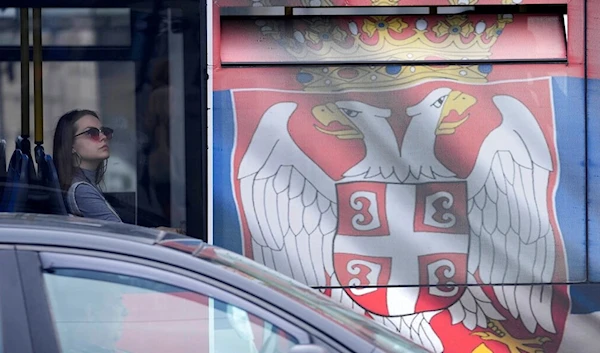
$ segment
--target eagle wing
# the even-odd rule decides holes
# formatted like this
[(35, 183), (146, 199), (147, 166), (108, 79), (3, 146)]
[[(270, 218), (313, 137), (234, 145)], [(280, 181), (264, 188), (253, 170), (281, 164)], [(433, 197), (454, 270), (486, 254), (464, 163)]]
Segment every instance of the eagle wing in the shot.
[[(470, 284), (493, 284), (495, 295), (502, 306), (515, 318), (519, 318), (527, 329), (533, 333), (538, 325), (548, 332), (555, 332), (551, 308), (552, 286), (548, 284), (552, 281), (555, 265), (555, 234), (549, 213), (548, 190), (550, 174), (553, 169), (550, 151), (541, 129), (533, 115), (521, 102), (510, 96), (496, 96), (493, 101), (502, 114), (503, 123), (488, 135), (483, 143), (473, 171), (467, 179), (468, 197), (468, 214), (470, 229), (470, 245), (468, 261), (468, 278)], [(467, 328), (473, 329), (476, 325), (486, 327), (487, 318), (503, 319), (502, 315), (495, 309), (487, 295), (477, 286), (469, 286), (459, 302), (455, 303), (450, 309), (454, 324), (462, 321)]]
[(296, 145), (287, 129), (288, 121), (298, 105), (292, 102), (284, 102), (273, 105), (265, 112), (252, 138), (247, 151), (241, 161), (238, 176), (240, 181), (241, 199), (244, 213), (251, 235), (253, 259), (308, 285), (321, 287), (329, 284), (334, 271), (333, 266), (333, 241), (337, 220), (337, 206), (335, 202), (335, 185), (333, 180)]

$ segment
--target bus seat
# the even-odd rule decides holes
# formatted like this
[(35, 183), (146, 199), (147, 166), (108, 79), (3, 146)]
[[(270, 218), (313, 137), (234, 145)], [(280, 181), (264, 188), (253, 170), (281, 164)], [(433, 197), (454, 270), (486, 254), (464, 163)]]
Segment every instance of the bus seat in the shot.
[(21, 150), (16, 149), (11, 158), (7, 172), (6, 185), (2, 196), (2, 200), (0, 206), (0, 211), (7, 212), (24, 212), (26, 207), (28, 192), (29, 169), (30, 161), (27, 155), (23, 154)]
[(36, 174), (34, 163), (34, 160), (31, 153), (31, 143), (28, 138), (24, 138), (19, 135), (16, 139), (16, 149), (21, 150), (22, 154), (28, 156), (28, 168), (29, 170), (28, 177), (33, 178), (37, 175)]
[(52, 157), (45, 154), (43, 147), (39, 145), (35, 147), (35, 156), (38, 168), (37, 175), (30, 177), (28, 183), (29, 191), (27, 201), (27, 208), (28, 212), (49, 214), (67, 215), (66, 207), (64, 201), (57, 174)]
[(6, 140), (2, 139), (1, 141), (0, 139), (0, 181), (4, 181), (7, 175), (6, 154)]
[(48, 203), (49, 211), (54, 214), (66, 215), (67, 213), (62, 190), (60, 187), (58, 176), (52, 157), (49, 155), (45, 155), (42, 163), (38, 167), (43, 185), (47, 188), (48, 196)]

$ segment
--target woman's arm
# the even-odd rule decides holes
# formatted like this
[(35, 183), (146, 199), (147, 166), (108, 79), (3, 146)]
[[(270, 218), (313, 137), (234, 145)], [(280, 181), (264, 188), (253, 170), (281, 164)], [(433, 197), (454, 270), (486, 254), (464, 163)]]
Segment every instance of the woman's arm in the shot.
[(98, 219), (117, 222), (121, 222), (121, 220), (108, 205), (107, 202), (100, 192), (92, 186), (87, 184), (80, 184), (75, 191), (75, 199), (78, 207), (82, 215), (85, 217)]

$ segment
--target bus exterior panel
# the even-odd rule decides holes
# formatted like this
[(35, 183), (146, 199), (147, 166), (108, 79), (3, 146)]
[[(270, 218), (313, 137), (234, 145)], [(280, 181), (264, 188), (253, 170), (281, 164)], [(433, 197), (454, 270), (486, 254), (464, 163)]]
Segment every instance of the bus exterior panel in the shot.
[[(593, 221), (595, 173), (594, 133), (599, 128), (593, 120), (598, 58), (592, 45), (585, 52), (584, 30), (591, 41), (597, 21), (590, 14), (591, 2), (570, 1), (564, 15), (502, 14), (411, 15), (338, 17), (259, 17), (235, 22), (218, 15), (219, 7), (251, 5), (217, 1), (213, 14), (213, 202), (213, 243), (239, 252), (310, 286), (435, 352), (593, 352), (593, 345), (585, 345), (582, 334), (600, 326), (598, 288), (593, 282), (599, 265), (590, 251), (597, 245), (592, 232), (598, 225)], [(399, 6), (438, 6), (463, 4), (451, 1), (399, 2)], [(513, 2), (499, 1), (469, 1), (469, 5), (499, 5)], [(568, 3), (564, 1), (524, 1), (520, 5)], [(349, 6), (373, 6), (356, 2)]]

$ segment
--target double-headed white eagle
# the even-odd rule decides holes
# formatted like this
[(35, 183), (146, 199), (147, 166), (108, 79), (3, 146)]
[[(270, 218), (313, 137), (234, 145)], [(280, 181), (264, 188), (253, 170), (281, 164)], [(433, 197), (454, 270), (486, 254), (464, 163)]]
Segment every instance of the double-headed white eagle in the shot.
[[(468, 119), (473, 119), (469, 109), (477, 102), (473, 96), (446, 88), (437, 88), (417, 104), (405, 110), (411, 119), (400, 145), (387, 119), (393, 115), (391, 111), (356, 101), (339, 101), (315, 107), (312, 112), (320, 124), (319, 130), (342, 139), (363, 138), (366, 151), (365, 158), (345, 172), (342, 180), (335, 181), (298, 147), (288, 132), (288, 121), (296, 109), (297, 103), (287, 102), (276, 104), (265, 112), (242, 160), (238, 172), (243, 209), (251, 233), (253, 256), (255, 260), (310, 286), (321, 287), (340, 285), (334, 269), (333, 251), (338, 213), (335, 183), (365, 180), (400, 184), (453, 181), (464, 181), (467, 187), (469, 235), (467, 274), (467, 284), (492, 284), (497, 302), (532, 333), (540, 326), (545, 331), (555, 333), (552, 311), (552, 285), (531, 285), (551, 282), (555, 265), (555, 235), (550, 221), (548, 197), (549, 176), (553, 168), (549, 147), (536, 120), (526, 106), (513, 97), (500, 95), (494, 97), (493, 102), (503, 118), (501, 124), (489, 133), (482, 143), (473, 169), (466, 178), (460, 179), (437, 159), (434, 150), (436, 136), (453, 133)], [(480, 286), (468, 286), (458, 300), (448, 307), (454, 325), (461, 323), (469, 330), (487, 326), (491, 320), (501, 321), (505, 319)], [(389, 317), (369, 313), (374, 319), (435, 352), (444, 352), (443, 344), (430, 325), (430, 321), (440, 310)], [(340, 287), (332, 289), (332, 297), (360, 313), (366, 312)], [(331, 130), (327, 128), (334, 121), (343, 125), (343, 129)], [(452, 113), (461, 117), (450, 122), (446, 118)]]

